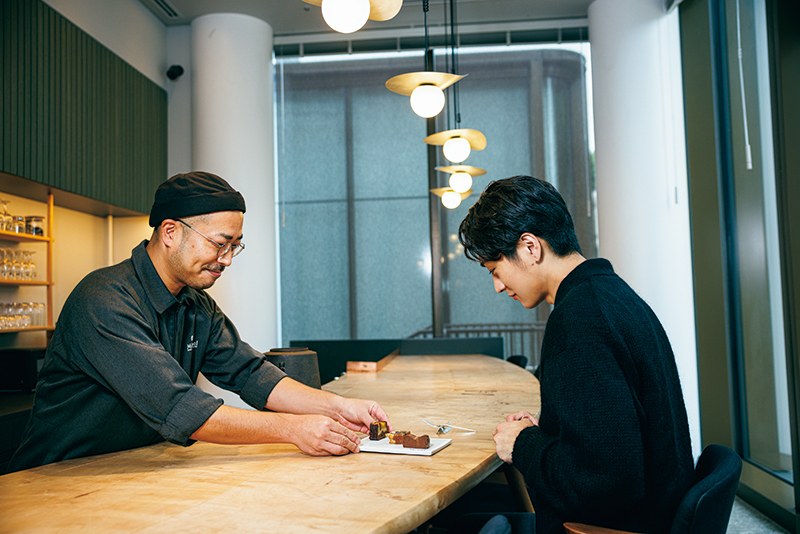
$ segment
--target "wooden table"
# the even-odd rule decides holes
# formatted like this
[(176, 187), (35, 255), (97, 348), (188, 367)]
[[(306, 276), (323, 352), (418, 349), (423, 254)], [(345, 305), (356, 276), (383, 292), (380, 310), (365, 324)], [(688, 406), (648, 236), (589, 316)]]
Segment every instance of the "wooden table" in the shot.
[(133, 450), (61, 462), (0, 477), (0, 533), (134, 532), (138, 533), (257, 532), (406, 533), (420, 525), (494, 471), (502, 463), (496, 456), (491, 431), (507, 414), (524, 408), (535, 413), (539, 406), (538, 383), (529, 372), (502, 360), (479, 355), (398, 357), (378, 373), (350, 373), (323, 388), (342, 395), (376, 400), (382, 404), (395, 428), (434, 436), (434, 430), (421, 419), (475, 429), (475, 434), (453, 429), (447, 435), (453, 443), (431, 457), (365, 453), (336, 457), (310, 457), (289, 445), (219, 445), (199, 442), (187, 448), (165, 443)]

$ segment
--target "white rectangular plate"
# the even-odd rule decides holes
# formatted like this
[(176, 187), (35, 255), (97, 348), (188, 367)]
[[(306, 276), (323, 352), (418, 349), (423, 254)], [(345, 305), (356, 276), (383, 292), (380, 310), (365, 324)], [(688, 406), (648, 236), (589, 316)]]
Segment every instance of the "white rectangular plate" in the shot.
[(378, 441), (373, 441), (368, 438), (364, 438), (361, 442), (360, 447), (361, 452), (368, 452), (412, 455), (431, 456), (440, 450), (448, 446), (453, 440), (449, 438), (430, 438), (430, 447), (426, 449), (420, 449), (406, 448), (399, 444), (390, 444), (388, 437)]

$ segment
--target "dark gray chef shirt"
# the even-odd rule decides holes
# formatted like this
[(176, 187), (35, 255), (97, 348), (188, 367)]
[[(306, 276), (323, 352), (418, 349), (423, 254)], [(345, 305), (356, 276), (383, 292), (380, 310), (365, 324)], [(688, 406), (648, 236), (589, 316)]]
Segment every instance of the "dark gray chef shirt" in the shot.
[(223, 402), (195, 385), (199, 372), (219, 387), (235, 392), (247, 403), (263, 411), (270, 391), (286, 375), (264, 359), (261, 354), (240, 339), (234, 326), (206, 292), (185, 287), (175, 298), (168, 290), (160, 278), (145, 249), (146, 240), (133, 250), (131, 258), (117, 265), (95, 271), (82, 280), (66, 301), (40, 371), (31, 414), (22, 442), (9, 464), (10, 472), (68, 459), (134, 448), (165, 440), (186, 446), (194, 442), (189, 438)]

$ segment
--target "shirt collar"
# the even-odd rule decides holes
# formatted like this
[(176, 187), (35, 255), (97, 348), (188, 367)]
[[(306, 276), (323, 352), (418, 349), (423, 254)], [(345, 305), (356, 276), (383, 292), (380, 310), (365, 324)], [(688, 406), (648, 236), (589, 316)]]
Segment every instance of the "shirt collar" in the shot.
[(169, 291), (161, 279), (146, 250), (148, 241), (144, 240), (137, 247), (133, 249), (131, 259), (138, 277), (143, 286), (148, 298), (157, 312), (161, 315), (169, 308), (177, 303), (184, 304), (191, 304), (193, 301), (187, 291), (189, 288), (184, 287), (179, 294), (177, 298)]
[(608, 260), (600, 258), (588, 259), (582, 262), (576, 267), (563, 279), (558, 288), (555, 303), (556, 306), (573, 288), (592, 276), (614, 274), (613, 268), (611, 264)]

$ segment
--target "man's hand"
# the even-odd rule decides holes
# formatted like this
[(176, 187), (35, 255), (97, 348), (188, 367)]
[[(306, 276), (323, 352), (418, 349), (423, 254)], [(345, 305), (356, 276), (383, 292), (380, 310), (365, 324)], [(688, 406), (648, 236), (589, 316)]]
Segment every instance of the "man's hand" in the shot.
[(529, 427), (538, 425), (538, 421), (528, 411), (523, 411), (513, 414), (506, 417), (507, 422), (499, 424), (493, 431), (493, 435), (496, 446), (498, 457), (505, 462), (511, 464), (514, 444), (520, 432), (524, 429)]
[(525, 419), (530, 420), (534, 426), (538, 426), (538, 417), (533, 416), (527, 411), (523, 410), (521, 411), (507, 416), (506, 419), (507, 422), (518, 421)]
[(356, 432), (368, 433), (370, 423), (377, 421), (386, 421), (389, 431), (393, 430), (390, 423), (389, 425), (387, 415), (377, 402), (367, 400), (348, 398), (342, 397), (340, 407), (336, 414), (336, 420), (344, 426), (349, 429)]
[(291, 432), (291, 440), (301, 451), (312, 456), (341, 455), (359, 452), (360, 439), (353, 431), (349, 430), (339, 423), (328, 417), (320, 415), (297, 416), (297, 429)]

